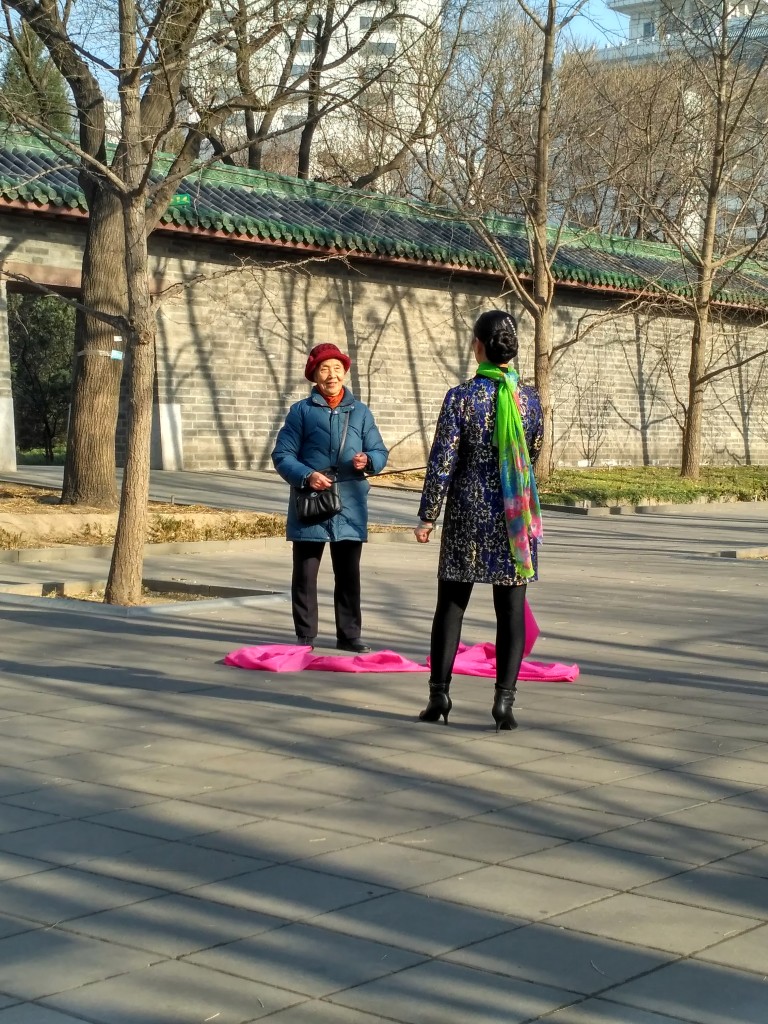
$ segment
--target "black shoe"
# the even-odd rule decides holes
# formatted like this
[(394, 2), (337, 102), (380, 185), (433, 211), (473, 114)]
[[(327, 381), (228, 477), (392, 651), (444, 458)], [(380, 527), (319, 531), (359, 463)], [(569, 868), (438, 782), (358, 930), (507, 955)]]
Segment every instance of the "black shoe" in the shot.
[(512, 712), (515, 696), (515, 690), (496, 687), (492, 709), (492, 714), (493, 718), (496, 723), (496, 732), (503, 731), (508, 731), (517, 728), (517, 723)]
[(372, 652), (372, 648), (361, 640), (359, 639), (346, 640), (342, 639), (337, 639), (336, 648), (340, 650), (350, 651), (356, 654), (364, 654)]
[(452, 708), (452, 701), (448, 693), (448, 685), (440, 684), (435, 685), (430, 683), (429, 698), (427, 706), (419, 715), (419, 720), (427, 722), (438, 722), (441, 716), (447, 726), (449, 714)]
[(297, 644), (300, 646), (307, 646), (314, 650), (315, 637), (311, 637), (297, 636)]

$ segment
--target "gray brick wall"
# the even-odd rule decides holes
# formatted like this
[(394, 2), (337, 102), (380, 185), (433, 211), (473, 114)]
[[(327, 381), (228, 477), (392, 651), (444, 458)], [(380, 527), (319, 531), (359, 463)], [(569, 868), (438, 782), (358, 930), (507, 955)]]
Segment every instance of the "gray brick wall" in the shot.
[[(155, 418), (176, 434), (152, 449), (160, 460), (172, 449), (187, 469), (264, 468), (289, 405), (309, 392), (302, 373), (308, 350), (318, 342), (333, 341), (352, 356), (351, 388), (371, 407), (391, 452), (391, 468), (423, 465), (445, 390), (471, 374), (473, 366), (469, 341), (472, 322), (482, 309), (503, 304), (497, 282), (479, 277), (376, 264), (254, 256), (252, 250), (165, 236), (152, 236), (153, 267), (158, 287), (208, 277), (163, 303), (159, 316), (156, 399), (165, 412)], [(623, 312), (616, 301), (563, 289), (557, 299), (553, 393), (557, 460), (562, 464), (677, 464), (680, 456), (681, 401), (686, 398), (688, 322), (651, 309), (642, 313)], [(763, 357), (716, 377), (707, 392), (703, 453), (709, 462), (768, 462), (768, 362)], [(40, 261), (41, 273), (65, 274), (78, 266), (83, 230), (27, 216), (0, 219), (8, 260)], [(712, 369), (766, 348), (766, 329), (742, 319), (717, 326), (708, 356)], [(524, 378), (532, 380), (532, 331), (529, 319), (520, 315), (520, 365)]]

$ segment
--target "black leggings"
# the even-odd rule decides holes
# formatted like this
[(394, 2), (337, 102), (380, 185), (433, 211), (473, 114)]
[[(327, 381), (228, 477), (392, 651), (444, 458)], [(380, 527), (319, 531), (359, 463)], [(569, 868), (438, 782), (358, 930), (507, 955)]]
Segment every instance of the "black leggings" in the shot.
[[(431, 637), (431, 683), (441, 685), (449, 684), (460, 640), (463, 619), (473, 588), (473, 583), (455, 582), (439, 580), (437, 602)], [(526, 584), (514, 586), (493, 585), (493, 597), (497, 623), (496, 638), (496, 685), (508, 689), (515, 689), (524, 651), (525, 637), (525, 606)]]

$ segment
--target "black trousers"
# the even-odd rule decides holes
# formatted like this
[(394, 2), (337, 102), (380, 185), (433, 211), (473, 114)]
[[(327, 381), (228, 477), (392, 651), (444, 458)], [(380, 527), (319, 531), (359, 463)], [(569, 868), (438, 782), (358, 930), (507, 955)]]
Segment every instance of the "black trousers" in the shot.
[[(362, 542), (354, 541), (339, 541), (330, 543), (331, 558), (335, 581), (334, 592), (334, 604), (337, 640), (357, 640), (361, 634), (361, 604), (360, 565)], [(297, 636), (315, 638), (318, 632), (317, 578), (325, 546), (323, 542), (295, 541), (293, 545), (292, 599), (294, 624)]]
[[(446, 686), (450, 683), (453, 666), (460, 640), (463, 619), (474, 584), (439, 580), (437, 603), (432, 629), (430, 655), (431, 683)], [(526, 584), (514, 586), (493, 585), (493, 596), (496, 619), (496, 686), (515, 690), (524, 651), (525, 635), (525, 606)]]

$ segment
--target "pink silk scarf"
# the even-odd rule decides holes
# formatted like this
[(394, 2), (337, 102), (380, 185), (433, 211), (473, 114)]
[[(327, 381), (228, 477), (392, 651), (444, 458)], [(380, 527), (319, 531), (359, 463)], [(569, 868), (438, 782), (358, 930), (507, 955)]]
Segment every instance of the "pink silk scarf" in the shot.
[[(393, 651), (385, 650), (350, 657), (343, 655), (315, 655), (310, 647), (296, 645), (270, 644), (242, 648), (228, 654), (224, 659), (225, 664), (239, 668), (278, 673), (298, 672), (303, 670), (355, 673), (423, 673), (429, 671), (429, 658), (426, 664), (417, 663)], [(454, 674), (471, 676), (496, 677), (495, 645), (490, 642), (469, 646), (460, 644), (454, 667)], [(524, 660), (518, 677), (520, 681), (553, 682), (575, 682), (579, 675), (578, 664), (548, 664)], [(526, 631), (525, 654), (529, 654), (539, 634), (535, 619), (526, 601)]]

